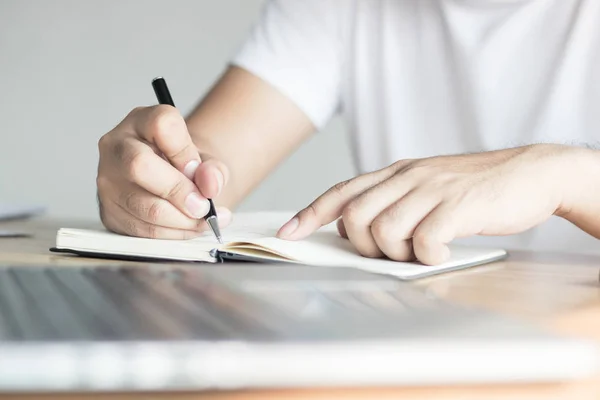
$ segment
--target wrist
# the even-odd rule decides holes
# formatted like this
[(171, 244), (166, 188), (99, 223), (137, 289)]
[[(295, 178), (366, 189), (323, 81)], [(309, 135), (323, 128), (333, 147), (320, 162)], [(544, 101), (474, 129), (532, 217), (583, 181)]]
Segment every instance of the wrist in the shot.
[(556, 186), (560, 187), (561, 195), (560, 203), (555, 213), (556, 215), (569, 219), (568, 216), (579, 214), (579, 210), (586, 209), (591, 206), (595, 207), (600, 200), (600, 187), (597, 183), (600, 179), (600, 151), (588, 148), (571, 146), (564, 145), (561, 156), (558, 159), (557, 165)]

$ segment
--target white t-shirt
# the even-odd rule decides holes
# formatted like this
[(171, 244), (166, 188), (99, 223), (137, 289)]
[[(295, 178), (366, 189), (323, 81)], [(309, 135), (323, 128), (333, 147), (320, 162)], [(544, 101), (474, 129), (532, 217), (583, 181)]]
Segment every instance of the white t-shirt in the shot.
[[(490, 150), (542, 142), (595, 145), (600, 134), (600, 0), (272, 0), (267, 3), (259, 20), (233, 61), (273, 85), (293, 100), (320, 129), (338, 112), (347, 120), (357, 164), (361, 173), (384, 167), (400, 159)], [(522, 235), (472, 238), (462, 242), (519, 248), (600, 253), (600, 242), (557, 216)]]

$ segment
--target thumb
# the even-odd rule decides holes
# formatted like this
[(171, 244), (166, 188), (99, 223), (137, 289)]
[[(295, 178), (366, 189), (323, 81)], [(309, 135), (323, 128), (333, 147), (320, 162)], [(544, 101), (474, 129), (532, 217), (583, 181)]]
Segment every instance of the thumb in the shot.
[(132, 112), (128, 118), (131, 122), (132, 126), (138, 137), (156, 146), (164, 158), (172, 165), (185, 175), (189, 179), (193, 178), (193, 173), (200, 161), (200, 156), (191, 138), (184, 119), (177, 109), (168, 105), (159, 105), (155, 106), (137, 109)]
[(204, 154), (202, 154), (202, 162), (198, 164), (194, 173), (194, 181), (200, 192), (205, 198), (215, 198), (220, 194), (227, 183), (229, 179), (229, 172), (227, 166), (221, 161)]

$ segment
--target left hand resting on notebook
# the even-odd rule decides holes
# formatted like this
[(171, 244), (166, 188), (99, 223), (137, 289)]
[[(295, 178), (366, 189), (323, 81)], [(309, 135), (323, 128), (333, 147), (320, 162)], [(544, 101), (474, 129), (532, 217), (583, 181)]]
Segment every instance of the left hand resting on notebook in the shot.
[[(589, 162), (592, 150), (558, 145), (532, 145), (518, 148), (476, 154), (435, 157), (417, 160), (401, 160), (388, 167), (335, 185), (282, 227), (278, 234), (282, 239), (295, 240), (305, 238), (322, 226), (338, 219), (338, 228), (341, 235), (349, 239), (359, 252), (366, 257), (387, 257), (400, 261), (417, 260), (430, 265), (444, 262), (450, 256), (447, 244), (456, 238), (474, 235), (507, 235), (522, 232), (541, 223), (553, 215), (564, 215), (572, 212), (575, 196), (581, 203), (582, 193), (591, 190), (578, 182), (577, 176), (591, 167), (598, 178), (598, 166)], [(591, 196), (585, 200), (591, 205)]]

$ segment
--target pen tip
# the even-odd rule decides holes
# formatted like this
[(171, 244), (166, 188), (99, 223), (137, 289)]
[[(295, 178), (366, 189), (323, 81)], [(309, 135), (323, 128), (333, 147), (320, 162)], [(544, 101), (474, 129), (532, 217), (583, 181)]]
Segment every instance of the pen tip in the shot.
[(214, 215), (212, 215), (206, 219), (206, 223), (207, 222), (219, 243), (221, 244), (223, 243), (221, 234), (217, 220), (217, 217)]
[(155, 82), (155, 81), (163, 79), (163, 78), (162, 76), (158, 76), (156, 77), (151, 81), (154, 82)]

